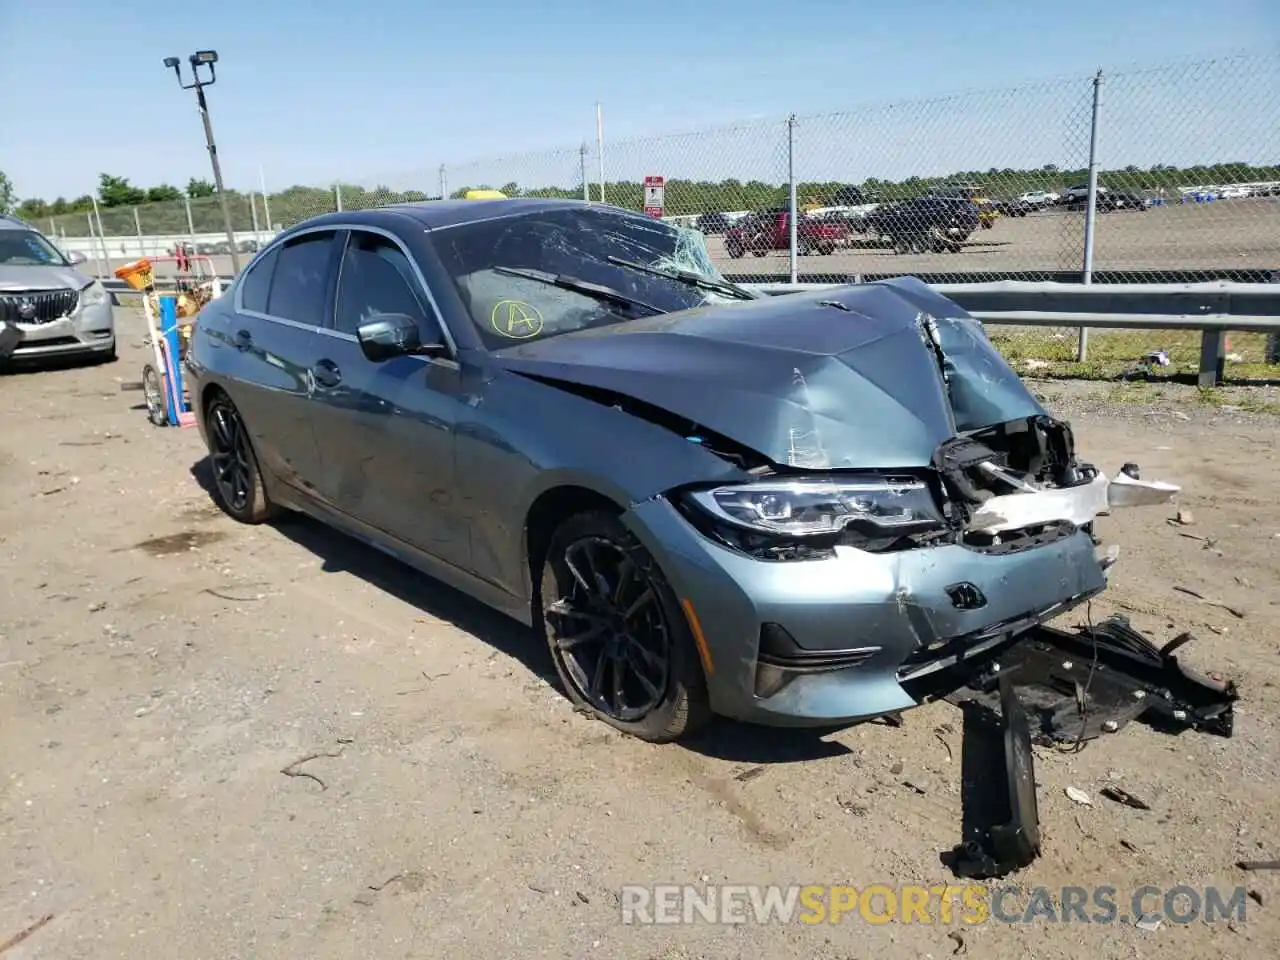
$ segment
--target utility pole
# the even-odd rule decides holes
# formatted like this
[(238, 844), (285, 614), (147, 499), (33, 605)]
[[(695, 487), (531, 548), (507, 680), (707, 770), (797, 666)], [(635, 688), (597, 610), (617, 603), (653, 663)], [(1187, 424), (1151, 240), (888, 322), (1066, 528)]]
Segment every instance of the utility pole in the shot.
[[(182, 89), (195, 89), (211, 164), (215, 186), (220, 202), (233, 270), (238, 275), (240, 264), (228, 200), (225, 190), (204, 88), (216, 82), (215, 64), (219, 58), (215, 50), (203, 50), (192, 54), (189, 58), (192, 76), (192, 83), (183, 82), (179, 58), (170, 56), (164, 59), (165, 66), (173, 70)], [(208, 68), (208, 79), (202, 79), (199, 72), (200, 65)]]

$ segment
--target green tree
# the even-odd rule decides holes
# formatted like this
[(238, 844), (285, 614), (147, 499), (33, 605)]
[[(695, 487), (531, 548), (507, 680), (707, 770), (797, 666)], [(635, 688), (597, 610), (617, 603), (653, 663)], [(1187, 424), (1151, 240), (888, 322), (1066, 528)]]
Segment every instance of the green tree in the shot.
[(183, 195), (181, 191), (171, 185), (165, 184), (149, 188), (146, 192), (146, 200), (151, 203), (172, 201), (182, 199)]
[(188, 183), (186, 190), (187, 197), (191, 199), (197, 199), (210, 197), (214, 195), (215, 191), (214, 185), (208, 181), (203, 179), (191, 178)]
[(131, 185), (127, 177), (120, 177), (102, 173), (99, 180), (98, 198), (103, 207), (134, 206), (146, 201), (146, 191)]
[(0, 214), (7, 213), (12, 209), (16, 201), (16, 196), (11, 182), (4, 172), (0, 170)]

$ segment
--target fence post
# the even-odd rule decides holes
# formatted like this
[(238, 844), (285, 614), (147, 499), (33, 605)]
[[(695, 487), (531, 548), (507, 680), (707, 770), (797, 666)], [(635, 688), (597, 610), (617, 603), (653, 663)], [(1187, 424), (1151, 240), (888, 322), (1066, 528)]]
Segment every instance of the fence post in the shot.
[(50, 217), (50, 225), (51, 233), (56, 240), (57, 237), (57, 227), (55, 219), (52, 217)]
[(601, 102), (597, 101), (596, 106), (597, 132), (597, 144), (598, 150), (599, 172), (600, 201), (603, 205), (606, 201), (605, 190), (605, 171), (602, 108)]
[(336, 183), (334, 186), (336, 209), (337, 212), (343, 212), (343, 203), (341, 185)]
[(589, 186), (587, 176), (587, 155), (588, 149), (585, 142), (580, 145), (580, 170), (583, 198), (585, 202), (590, 200)]
[(93, 217), (91, 213), (86, 210), (86, 216), (88, 224), (89, 232), (90, 247), (95, 263), (97, 277), (100, 279), (105, 279), (105, 275), (103, 266), (97, 246), (94, 242), (95, 236)]
[(792, 113), (787, 120), (787, 140), (789, 203), (789, 255), (790, 283), (795, 285), (798, 281), (798, 208), (797, 187), (794, 164), (794, 146), (796, 118)]
[(251, 211), (251, 218), (254, 237), (257, 243), (261, 244), (260, 227), (258, 217), (254, 192), (250, 189), (248, 194)]
[[(1103, 73), (1100, 68), (1095, 75), (1093, 83), (1089, 149), (1089, 171), (1082, 274), (1082, 284), (1092, 284), (1095, 234), (1098, 167), (1097, 142)], [(1078, 331), (1077, 363), (1087, 360), (1088, 346), (1088, 328), (1082, 326)]]
[(135, 230), (138, 241), (139, 249), (139, 257), (146, 257), (146, 252), (143, 237), (138, 206), (133, 206), (133, 214), (135, 222)]
[(194, 255), (197, 251), (196, 239), (190, 199), (189, 197), (184, 197), (184, 203), (190, 241), (192, 248), (191, 253)]
[(441, 164), (439, 168), (439, 184), (440, 200), (448, 199), (447, 168), (445, 164)]
[(260, 188), (263, 200), (264, 211), (265, 227), (268, 239), (270, 239), (272, 232), (272, 224), (270, 215), (269, 200), (265, 182), (264, 168), (260, 165)]
[[(1264, 358), (1266, 363), (1271, 364), (1280, 364), (1280, 332), (1272, 331), (1267, 335)], [(1273, 271), (1270, 281), (1272, 283), (1280, 283), (1280, 271)]]
[(91, 200), (93, 211), (97, 224), (98, 241), (102, 251), (104, 262), (104, 267), (107, 272), (110, 272), (110, 265), (111, 259), (107, 248), (104, 229), (103, 228), (98, 203), (95, 197), (91, 196)]

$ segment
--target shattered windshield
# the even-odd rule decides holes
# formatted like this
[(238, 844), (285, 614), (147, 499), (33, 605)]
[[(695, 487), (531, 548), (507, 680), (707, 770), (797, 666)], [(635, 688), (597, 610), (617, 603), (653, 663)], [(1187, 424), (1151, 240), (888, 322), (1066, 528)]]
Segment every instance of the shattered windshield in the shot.
[[(621, 260), (660, 271), (691, 273), (715, 282), (725, 282), (711, 262), (702, 233), (615, 209), (584, 207), (541, 211), (465, 224), (431, 232), (430, 238), (487, 348), (494, 350), (563, 333), (621, 323), (653, 312), (627, 308), (628, 300), (667, 312), (732, 301), (731, 295), (626, 266)], [(583, 284), (606, 288), (614, 297), (582, 289)]]

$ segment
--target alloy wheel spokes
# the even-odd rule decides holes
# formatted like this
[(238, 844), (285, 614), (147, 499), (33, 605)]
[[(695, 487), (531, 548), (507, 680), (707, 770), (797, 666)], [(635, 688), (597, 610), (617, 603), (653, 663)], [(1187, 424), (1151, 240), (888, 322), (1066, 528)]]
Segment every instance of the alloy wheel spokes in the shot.
[(668, 686), (670, 638), (664, 613), (653, 583), (631, 556), (619, 546), (602, 538), (585, 538), (566, 547), (562, 558), (569, 577), (562, 587), (567, 593), (546, 608), (550, 636), (573, 683), (584, 697), (609, 716), (625, 721), (642, 718), (660, 702)]

